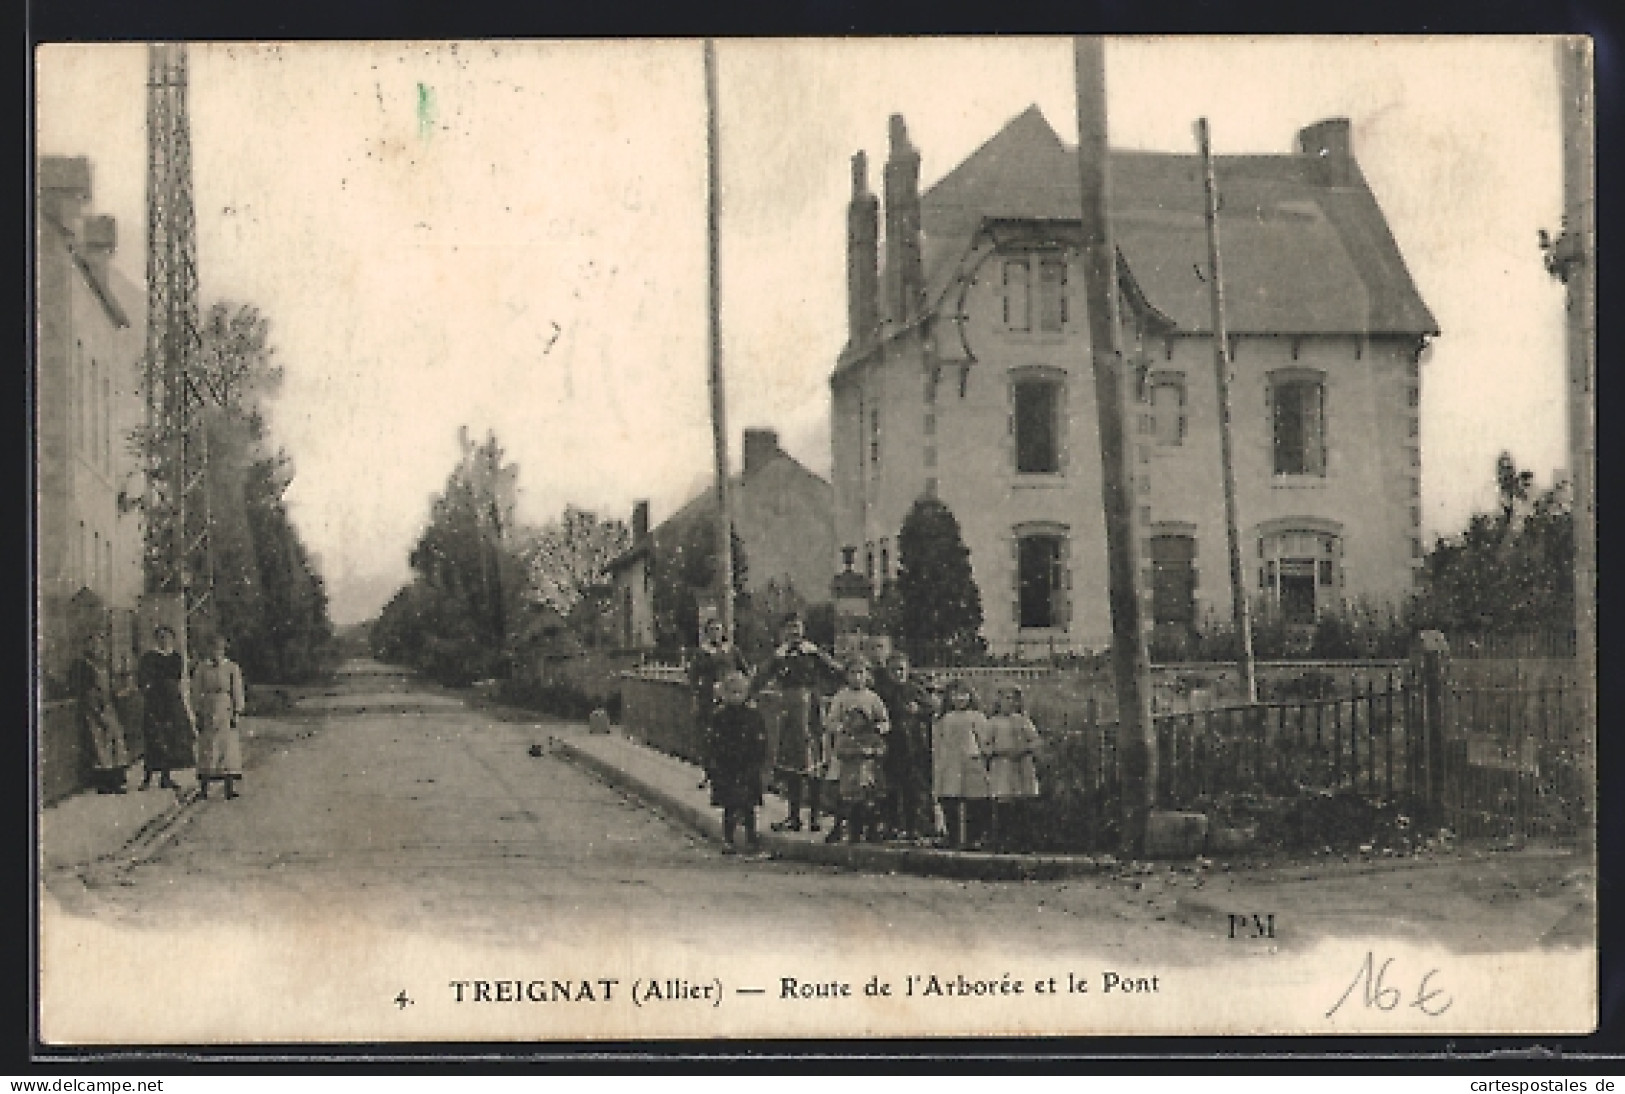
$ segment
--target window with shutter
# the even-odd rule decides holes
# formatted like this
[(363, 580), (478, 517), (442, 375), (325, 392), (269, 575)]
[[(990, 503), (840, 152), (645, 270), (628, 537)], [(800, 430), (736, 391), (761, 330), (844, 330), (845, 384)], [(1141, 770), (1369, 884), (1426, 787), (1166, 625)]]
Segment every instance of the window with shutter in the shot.
[(1006, 328), (1013, 331), (1027, 331), (1031, 329), (1029, 287), (1030, 267), (1026, 258), (1004, 260), (1003, 266), (1003, 315)]
[(1273, 434), (1273, 471), (1279, 475), (1326, 475), (1325, 414), (1324, 381), (1320, 375), (1299, 370), (1273, 374), (1267, 388), (1267, 399)]
[(1064, 596), (1062, 550), (1063, 536), (1051, 534), (1034, 534), (1020, 537), (1018, 550), (1019, 624), (1022, 629), (1046, 629), (1061, 626), (1061, 607)]
[(1039, 262), (1040, 307), (1039, 330), (1046, 332), (1059, 332), (1063, 330), (1068, 319), (1067, 284), (1067, 266), (1065, 261), (1060, 259), (1044, 259)]
[(1053, 473), (1059, 471), (1058, 414), (1060, 384), (1048, 379), (1027, 379), (1014, 383), (1014, 430), (1016, 437), (1016, 470), (1020, 473)]
[(1153, 429), (1158, 446), (1178, 446), (1182, 444), (1186, 433), (1186, 391), (1183, 377), (1159, 373), (1153, 380), (1151, 391)]
[(1196, 545), (1193, 537), (1186, 535), (1156, 535), (1151, 540), (1153, 619), (1154, 623), (1193, 623), (1196, 617), (1194, 596), (1195, 586), (1194, 558)]

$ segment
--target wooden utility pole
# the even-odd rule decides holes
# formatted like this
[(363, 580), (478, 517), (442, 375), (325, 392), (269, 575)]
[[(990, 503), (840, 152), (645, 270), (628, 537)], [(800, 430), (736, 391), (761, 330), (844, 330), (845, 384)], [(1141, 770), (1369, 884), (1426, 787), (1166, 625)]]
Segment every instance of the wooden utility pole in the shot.
[[(1581, 707), (1580, 731), (1586, 735), (1587, 793), (1595, 794), (1597, 650), (1596, 642), (1595, 393), (1596, 364), (1595, 157), (1593, 43), (1588, 37), (1574, 36), (1556, 42), (1563, 135), (1564, 222), (1560, 236), (1547, 247), (1546, 268), (1567, 288), (1566, 340), (1568, 361), (1570, 474), (1575, 548), (1574, 563), (1575, 624)], [(1593, 798), (1587, 816), (1596, 817)]]
[(732, 517), (728, 463), (728, 436), (726, 427), (720, 308), (720, 186), (717, 85), (714, 41), (708, 38), (703, 43), (704, 75), (707, 111), (707, 138), (709, 373), (715, 462), (717, 510), (718, 605), (725, 636), (731, 642), (734, 637)]
[(1203, 167), (1208, 253), (1208, 272), (1214, 345), (1223, 491), (1232, 600), (1232, 620), (1241, 642), (1239, 665), (1245, 701), (1250, 706), (1258, 701), (1248, 593), (1242, 569), (1231, 436), (1231, 408), (1229, 390), (1231, 366), (1225, 313), (1218, 219), (1219, 200), (1207, 118), (1200, 118), (1195, 125)]
[(1098, 419), (1113, 642), (1112, 646), (1119, 729), (1118, 748), (1122, 802), (1122, 850), (1133, 857), (1143, 852), (1147, 818), (1156, 803), (1157, 761), (1148, 652), (1141, 617), (1138, 552), (1134, 533), (1133, 478), (1125, 402), (1129, 392), (1122, 350), (1117, 278), (1117, 257), (1109, 222), (1109, 169), (1103, 39), (1093, 37), (1075, 38), (1075, 69), (1079, 141), (1084, 286)]

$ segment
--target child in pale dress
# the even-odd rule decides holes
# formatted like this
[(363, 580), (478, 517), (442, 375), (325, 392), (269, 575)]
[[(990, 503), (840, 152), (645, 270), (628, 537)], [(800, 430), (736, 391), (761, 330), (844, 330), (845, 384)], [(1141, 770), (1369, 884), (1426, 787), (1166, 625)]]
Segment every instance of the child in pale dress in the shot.
[(987, 798), (986, 768), (982, 756), (982, 742), (987, 732), (986, 718), (975, 707), (974, 693), (963, 681), (955, 681), (949, 687), (946, 696), (946, 709), (934, 725), (932, 742), (933, 794), (942, 811), (948, 844), (952, 847), (964, 847), (970, 842), (972, 814)]
[(1024, 710), (1024, 695), (1019, 687), (1011, 686), (1000, 690), (994, 713), (988, 723), (988, 780), (992, 803), (992, 842), (998, 850), (1024, 850), (1029, 848), (1033, 805), (1039, 793), (1035, 757), (1042, 741), (1036, 727)]

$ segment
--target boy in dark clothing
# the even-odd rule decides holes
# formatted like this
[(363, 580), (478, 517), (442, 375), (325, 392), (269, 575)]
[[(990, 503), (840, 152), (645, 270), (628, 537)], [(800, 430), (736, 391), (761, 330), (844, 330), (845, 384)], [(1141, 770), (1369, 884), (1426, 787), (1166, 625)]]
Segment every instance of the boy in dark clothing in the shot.
[(896, 650), (888, 658), (885, 668), (878, 674), (874, 689), (880, 695), (890, 715), (891, 730), (888, 734), (884, 768), (886, 783), (886, 824), (894, 835), (910, 839), (922, 835), (931, 825), (925, 814), (930, 775), (930, 734), (935, 705), (932, 695), (916, 677), (912, 676), (907, 652)]
[(766, 745), (766, 731), (761, 714), (748, 704), (750, 693), (749, 679), (741, 672), (733, 670), (722, 677), (717, 689), (721, 704), (712, 715), (711, 804), (723, 809), (725, 853), (734, 853), (736, 831), (742, 823), (747, 843), (757, 845), (756, 809), (762, 802), (761, 772)]
[(722, 620), (713, 618), (707, 621), (704, 628), (704, 640), (691, 659), (688, 670), (693, 696), (694, 721), (699, 741), (702, 765), (708, 782), (711, 777), (712, 759), (711, 723), (719, 704), (716, 687), (721, 678), (730, 672), (737, 671), (749, 674), (749, 668), (741, 652), (728, 640)]

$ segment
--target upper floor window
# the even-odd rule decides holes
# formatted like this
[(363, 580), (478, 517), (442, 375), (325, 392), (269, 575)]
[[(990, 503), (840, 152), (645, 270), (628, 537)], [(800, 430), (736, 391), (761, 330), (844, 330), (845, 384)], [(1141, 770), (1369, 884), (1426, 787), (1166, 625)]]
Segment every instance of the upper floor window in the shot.
[(1004, 325), (1007, 330), (1024, 332), (1034, 330), (1050, 333), (1060, 333), (1069, 321), (1068, 264), (1063, 257), (1022, 256), (1005, 259), (1002, 265), (1003, 310)]
[(1273, 431), (1273, 470), (1276, 475), (1326, 475), (1324, 376), (1319, 373), (1302, 370), (1284, 370), (1271, 375), (1268, 389)]
[(1057, 379), (1021, 379), (1014, 384), (1014, 414), (1016, 469), (1019, 473), (1054, 473), (1060, 470), (1059, 433), (1058, 417), (1061, 385)]
[(1153, 375), (1150, 390), (1152, 431), (1159, 446), (1181, 446), (1186, 433), (1187, 421), (1185, 409), (1186, 403), (1186, 391), (1184, 377), (1176, 373), (1158, 373)]
[(878, 408), (872, 408), (869, 413), (869, 461), (872, 466), (878, 467), (880, 460), (880, 413)]
[(1061, 259), (1040, 259), (1038, 263), (1039, 271), (1039, 330), (1047, 332), (1061, 332), (1068, 322), (1067, 263)]
[(1004, 324), (1009, 330), (1026, 331), (1031, 329), (1030, 298), (1029, 289), (1030, 267), (1027, 258), (1005, 260), (1003, 264), (1003, 308)]

